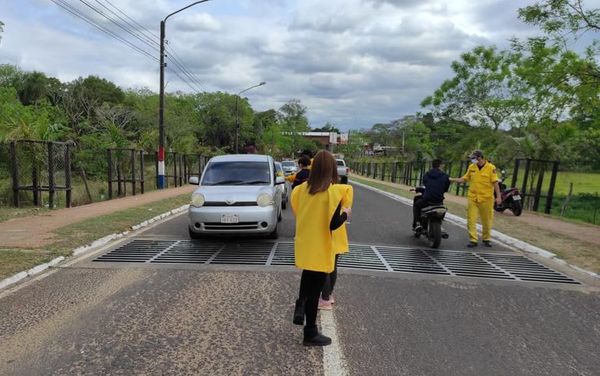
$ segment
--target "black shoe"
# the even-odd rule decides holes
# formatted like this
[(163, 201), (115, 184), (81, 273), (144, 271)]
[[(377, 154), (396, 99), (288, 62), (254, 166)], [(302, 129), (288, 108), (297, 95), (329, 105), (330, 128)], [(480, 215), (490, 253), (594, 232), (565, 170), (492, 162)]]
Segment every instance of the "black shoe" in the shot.
[(331, 338), (318, 333), (317, 327), (304, 327), (304, 335), (303, 346), (326, 346), (331, 344)]
[(487, 240), (484, 240), (483, 242), (484, 246), (488, 247), (492, 247), (492, 245), (491, 241)]
[(469, 242), (467, 245), (468, 248), (473, 248), (477, 247), (477, 242)]
[(293, 323), (297, 325), (304, 325), (305, 307), (305, 300), (303, 299), (299, 299), (296, 301), (293, 319)]

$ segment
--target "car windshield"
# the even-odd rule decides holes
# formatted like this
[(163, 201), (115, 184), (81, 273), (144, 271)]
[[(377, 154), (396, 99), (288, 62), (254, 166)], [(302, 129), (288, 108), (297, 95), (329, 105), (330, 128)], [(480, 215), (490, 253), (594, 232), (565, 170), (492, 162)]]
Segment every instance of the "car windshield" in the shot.
[(295, 167), (295, 162), (290, 161), (284, 162), (286, 161), (282, 162), (281, 163), (283, 167)]
[(210, 162), (203, 176), (201, 184), (205, 186), (216, 185), (269, 185), (271, 180), (269, 162), (226, 161), (228, 162)]
[(337, 160), (337, 166), (345, 166), (345, 164), (343, 160)]

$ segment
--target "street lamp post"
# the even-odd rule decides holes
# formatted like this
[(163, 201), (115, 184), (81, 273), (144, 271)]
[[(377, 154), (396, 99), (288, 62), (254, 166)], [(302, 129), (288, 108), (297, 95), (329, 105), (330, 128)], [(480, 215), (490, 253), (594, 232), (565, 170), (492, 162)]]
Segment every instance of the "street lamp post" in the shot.
[(263, 81), (256, 85), (254, 85), (243, 90), (237, 93), (236, 98), (236, 104), (235, 108), (236, 122), (235, 143), (235, 150), (236, 154), (239, 153), (239, 141), (240, 133), (239, 112), (238, 110), (239, 106), (239, 99), (241, 94), (254, 88), (265, 85), (267, 83)]
[(159, 137), (158, 160), (157, 189), (163, 189), (165, 185), (165, 152), (164, 148), (165, 144), (164, 119), (164, 68), (166, 65), (164, 61), (165, 55), (164, 51), (165, 31), (165, 23), (169, 17), (195, 5), (206, 2), (211, 0), (200, 0), (202, 1), (197, 1), (189, 5), (167, 15), (160, 23), (160, 76), (159, 99)]

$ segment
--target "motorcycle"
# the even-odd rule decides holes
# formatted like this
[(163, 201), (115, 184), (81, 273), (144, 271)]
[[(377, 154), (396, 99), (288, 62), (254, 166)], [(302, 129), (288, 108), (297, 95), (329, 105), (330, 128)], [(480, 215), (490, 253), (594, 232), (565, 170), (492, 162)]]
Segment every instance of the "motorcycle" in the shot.
[[(426, 237), (430, 244), (431, 248), (438, 248), (441, 242), (441, 238), (446, 239), (449, 237), (447, 232), (442, 229), (442, 222), (448, 209), (441, 203), (432, 203), (421, 210), (420, 225), (414, 229), (414, 234), (415, 238), (420, 238), (422, 235)], [(417, 187), (411, 190), (423, 195), (425, 187)]]
[(521, 216), (523, 207), (522, 198), (519, 189), (515, 187), (508, 188), (504, 182), (505, 178), (505, 171), (502, 171), (502, 175), (499, 181), (502, 201), (501, 204), (494, 204), (494, 210), (498, 212), (502, 212), (508, 208), (515, 216)]

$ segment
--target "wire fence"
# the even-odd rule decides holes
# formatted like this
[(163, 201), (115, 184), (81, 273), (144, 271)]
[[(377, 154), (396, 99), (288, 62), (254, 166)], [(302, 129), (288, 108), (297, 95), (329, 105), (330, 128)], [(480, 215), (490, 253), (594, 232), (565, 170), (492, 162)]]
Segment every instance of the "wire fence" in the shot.
[[(75, 206), (125, 196), (145, 193), (157, 189), (157, 159), (155, 153), (146, 153), (141, 150), (129, 149), (110, 149), (103, 152), (76, 149), (73, 142), (55, 142), (20, 140), (0, 144), (0, 206), (26, 207), (31, 206), (54, 208)], [(203, 155), (168, 152), (166, 156), (167, 187), (177, 187), (187, 184), (190, 176), (200, 176), (209, 157)]]
[[(498, 168), (498, 174), (504, 181), (507, 186), (520, 188), (524, 203), (524, 208), (531, 211), (539, 211), (558, 216), (576, 219), (595, 224), (600, 224), (600, 172), (581, 173), (559, 172), (559, 161), (549, 161), (530, 159), (517, 159), (511, 169)], [(383, 181), (387, 181), (412, 186), (421, 185), (424, 173), (429, 169), (429, 162), (407, 162), (403, 161), (385, 162), (363, 160), (359, 161), (349, 161), (348, 165), (356, 174)], [(463, 176), (469, 165), (470, 161), (453, 161), (445, 164), (444, 169), (449, 176), (456, 177)], [(468, 184), (455, 184), (451, 189), (452, 193), (461, 196), (466, 196), (468, 191)], [(572, 180), (570, 189), (565, 188), (565, 180)], [(582, 186), (589, 188), (577, 187), (577, 181)]]

